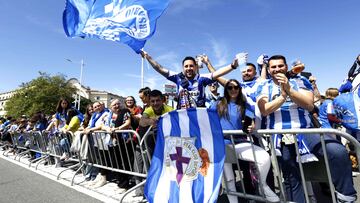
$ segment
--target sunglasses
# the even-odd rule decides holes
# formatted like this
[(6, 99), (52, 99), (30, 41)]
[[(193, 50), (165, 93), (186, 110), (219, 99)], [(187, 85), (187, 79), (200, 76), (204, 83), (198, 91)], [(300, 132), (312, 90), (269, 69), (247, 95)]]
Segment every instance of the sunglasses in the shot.
[(229, 90), (234, 90), (232, 89), (236, 90), (239, 90), (239, 86), (227, 86), (226, 89)]

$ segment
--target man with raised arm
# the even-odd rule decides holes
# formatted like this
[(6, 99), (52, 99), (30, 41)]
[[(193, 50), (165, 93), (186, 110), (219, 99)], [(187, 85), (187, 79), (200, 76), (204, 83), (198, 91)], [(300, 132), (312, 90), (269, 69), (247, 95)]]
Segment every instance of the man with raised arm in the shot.
[(220, 69), (210, 74), (199, 74), (199, 68), (194, 58), (189, 56), (185, 57), (182, 62), (183, 70), (182, 72), (178, 73), (173, 72), (163, 67), (157, 62), (146, 52), (142, 50), (141, 54), (143, 58), (147, 59), (154, 69), (169, 80), (177, 84), (178, 104), (177, 109), (193, 107), (205, 107), (205, 90), (206, 86), (214, 82), (217, 78), (222, 76), (237, 68), (238, 64), (236, 58), (231, 64)]

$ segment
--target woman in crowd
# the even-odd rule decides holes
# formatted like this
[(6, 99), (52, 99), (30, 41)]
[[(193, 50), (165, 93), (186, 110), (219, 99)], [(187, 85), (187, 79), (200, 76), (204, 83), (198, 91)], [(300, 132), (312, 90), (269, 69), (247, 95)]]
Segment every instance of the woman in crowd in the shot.
[[(114, 157), (118, 157), (118, 165), (114, 167), (126, 170), (130, 170), (130, 166), (133, 162), (133, 146), (131, 146), (130, 140), (132, 137), (127, 133), (117, 133), (113, 135), (113, 147), (115, 155)], [(120, 100), (116, 99), (111, 104), (111, 110), (108, 122), (105, 125), (103, 129), (109, 132), (113, 132), (116, 130), (127, 130), (131, 129), (131, 114), (129, 109), (121, 105)], [(129, 184), (130, 176), (123, 174), (118, 174), (118, 186), (121, 188), (126, 188)], [(136, 105), (133, 107), (136, 108)]]
[(131, 126), (133, 130), (135, 130), (137, 129), (139, 124), (139, 120), (140, 120), (143, 109), (139, 106), (136, 105), (136, 102), (134, 97), (132, 96), (128, 96), (125, 101), (125, 104), (127, 108), (130, 112), (131, 118)]
[(56, 108), (56, 112), (55, 117), (56, 118), (55, 127), (58, 129), (60, 129), (64, 127), (66, 123), (67, 114), (67, 110), (71, 108), (71, 104), (70, 104), (69, 100), (65, 99), (66, 98), (61, 98), (58, 103)]
[[(214, 103), (210, 108), (216, 110), (220, 118), (221, 125), (223, 130), (242, 130), (245, 119), (245, 115), (252, 118), (254, 117), (251, 112), (246, 109), (246, 100), (241, 91), (240, 83), (236, 79), (231, 79), (225, 84), (224, 91), (224, 97)], [(235, 152), (239, 159), (247, 161), (255, 162), (259, 171), (261, 185), (266, 199), (271, 202), (278, 202), (279, 200), (278, 196), (270, 189), (266, 182), (267, 175), (270, 168), (270, 156), (265, 150), (255, 145), (253, 145), (255, 152), (252, 151), (251, 143), (247, 140), (247, 136), (236, 136), (235, 139), (238, 143), (235, 143)], [(227, 187), (231, 191), (236, 191), (234, 174), (232, 166), (232, 163), (224, 163), (224, 173)], [(229, 203), (238, 203), (238, 198), (232, 195), (228, 195)], [(251, 131), (253, 127), (251, 123), (245, 131)], [(226, 140), (225, 143), (230, 144), (230, 140)], [(254, 152), (256, 157), (256, 163), (255, 161)]]
[(91, 117), (94, 111), (93, 110), (92, 104), (88, 104), (86, 108), (86, 112), (85, 112), (83, 121), (80, 127), (80, 129), (86, 129), (84, 128), (88, 127)]
[[(127, 146), (128, 154), (125, 151), (124, 140), (131, 138), (124, 133), (118, 133), (114, 134), (113, 132), (117, 130), (131, 129), (130, 111), (126, 108), (122, 108), (120, 100), (116, 99), (112, 101), (110, 106), (111, 110), (106, 120), (104, 125), (102, 125), (101, 129), (106, 131), (109, 133), (107, 136), (110, 136), (111, 132), (111, 140), (107, 137), (104, 139), (103, 144), (108, 146), (108, 150), (99, 150), (99, 154), (103, 163), (100, 164), (112, 167), (127, 170), (128, 162), (132, 163), (131, 160), (127, 160), (128, 155), (129, 154), (129, 159), (133, 156), (130, 154), (131, 150), (130, 146)], [(108, 174), (108, 170), (100, 169), (99, 173), (95, 180), (91, 184), (95, 188), (101, 187), (106, 184), (106, 175)], [(129, 178), (121, 174), (120, 179), (121, 186), (127, 186)], [(110, 157), (115, 158), (116, 156), (118, 160), (112, 159), (110, 162)], [(124, 166), (118, 166), (122, 164), (124, 160)], [(123, 158), (123, 160), (120, 159)]]
[(86, 108), (86, 111), (84, 115), (83, 120), (76, 132), (74, 132), (75, 138), (74, 136), (73, 142), (72, 142), (70, 151), (75, 152), (79, 152), (81, 147), (81, 145), (82, 131), (89, 126), (90, 121), (92, 116), (94, 112), (93, 110), (93, 106), (92, 104), (88, 104)]
[[(70, 135), (66, 133), (70, 131), (70, 132), (74, 133), (79, 129), (81, 121), (80, 115), (76, 109), (71, 108), (67, 110), (66, 119), (66, 123), (64, 127), (60, 130), (65, 134), (62, 134), (62, 138), (60, 141), (60, 146), (63, 152), (63, 154), (60, 159), (61, 160), (67, 160), (69, 157), (69, 148), (70, 150), (69, 141), (70, 137), (67, 137)], [(73, 137), (71, 137), (71, 140), (73, 140)]]

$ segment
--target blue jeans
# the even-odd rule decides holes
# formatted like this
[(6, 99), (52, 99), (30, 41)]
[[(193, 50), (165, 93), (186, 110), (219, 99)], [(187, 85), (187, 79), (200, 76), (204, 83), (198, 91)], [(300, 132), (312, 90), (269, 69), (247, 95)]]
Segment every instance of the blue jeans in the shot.
[[(336, 191), (342, 194), (343, 196), (351, 198), (356, 196), (356, 192), (353, 186), (351, 163), (347, 151), (344, 146), (332, 137), (327, 135), (325, 135), (326, 148), (332, 180)], [(296, 158), (295, 145), (282, 145), (282, 157), (280, 160), (281, 167), (283, 172), (285, 188), (286, 189), (287, 199), (293, 201), (300, 203), (305, 202), (304, 192), (302, 186), (300, 172)], [(318, 157), (323, 157), (323, 152), (320, 140), (320, 135), (304, 135), (304, 140), (311, 153), (312, 153)]]
[(70, 149), (70, 145), (68, 139), (66, 138), (62, 138), (59, 143), (60, 148), (63, 153), (66, 152), (64, 153), (69, 153)]

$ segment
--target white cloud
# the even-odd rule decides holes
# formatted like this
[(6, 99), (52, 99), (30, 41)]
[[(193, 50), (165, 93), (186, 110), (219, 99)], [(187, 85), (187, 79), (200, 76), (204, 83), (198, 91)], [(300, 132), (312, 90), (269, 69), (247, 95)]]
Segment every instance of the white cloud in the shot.
[(194, 10), (205, 10), (210, 7), (220, 3), (223, 1), (217, 0), (177, 0), (171, 2), (169, 8), (169, 13), (176, 15), (185, 10), (191, 9)]
[(63, 30), (64, 29), (59, 28), (59, 26), (56, 26), (51, 23), (48, 21), (43, 19), (39, 19), (33, 16), (29, 15), (27, 15), (26, 18), (26, 20), (32, 24), (37, 26), (39, 27), (46, 28), (52, 31), (53, 32), (64, 35), (65, 34)]
[(270, 13), (271, 9), (271, 3), (267, 0), (253, 0), (249, 2), (252, 3), (257, 7), (258, 7), (258, 9), (257, 16), (263, 18), (265, 17)]
[(144, 86), (147, 86), (151, 88), (149, 89), (157, 89), (161, 91), (162, 91), (163, 87), (163, 83), (164, 85), (167, 80), (162, 76), (160, 75), (150, 75), (152, 76), (148, 76), (144, 78)]
[(130, 95), (135, 97), (135, 98), (137, 97), (138, 89), (130, 87), (126, 87), (128, 88), (114, 88), (110, 91), (113, 93), (124, 97), (129, 96), (130, 96)]
[(214, 54), (215, 60), (212, 60), (214, 64), (212, 65), (219, 67), (217, 66), (222, 66), (227, 64), (230, 63), (229, 58), (229, 48), (227, 47), (225, 42), (221, 40), (218, 40), (212, 37), (210, 37), (209, 41), (211, 49), (210, 51)]
[(140, 79), (141, 77), (141, 75), (128, 73), (124, 73), (124, 76), (132, 78)]
[[(162, 76), (156, 73), (153, 74), (145, 76), (144, 81), (144, 86), (150, 87), (152, 89), (157, 89), (161, 91), (163, 91), (163, 85), (173, 83), (169, 81)], [(125, 87), (127, 88), (114, 88), (109, 91), (111, 92), (124, 97), (129, 96), (134, 96), (134, 97), (136, 100), (138, 105), (140, 105), (142, 104), (140, 98), (139, 100), (138, 94), (139, 88), (134, 87), (130, 86)], [(127, 77), (133, 77), (140, 78), (140, 76), (138, 76), (130, 74), (123, 74)]]
[[(170, 70), (175, 72), (179, 72), (182, 71), (181, 60), (179, 56), (179, 55), (174, 52), (170, 51), (171, 52), (168, 52), (159, 56), (157, 56), (155, 60), (161, 64), (164, 67)], [(150, 69), (152, 68), (150, 64)], [(146, 64), (145, 67), (147, 66)]]
[(31, 16), (30, 15), (26, 16), (26, 19), (31, 23), (35, 25), (42, 26), (48, 25), (48, 23), (42, 19), (41, 21), (40, 19), (33, 17), (35, 16)]

